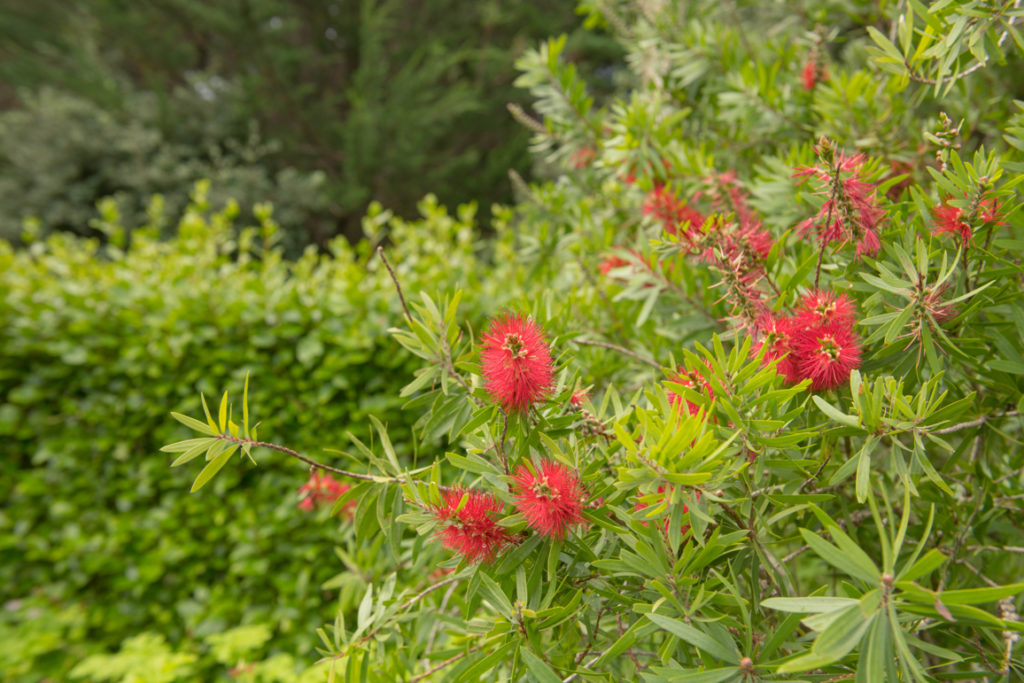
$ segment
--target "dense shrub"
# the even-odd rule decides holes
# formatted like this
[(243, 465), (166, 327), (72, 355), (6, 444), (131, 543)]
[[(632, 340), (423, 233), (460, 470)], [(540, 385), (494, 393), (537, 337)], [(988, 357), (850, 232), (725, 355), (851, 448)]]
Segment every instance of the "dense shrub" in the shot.
[[(266, 205), (255, 208), (260, 224), (235, 231), (236, 206), (213, 211), (201, 183), (172, 241), (158, 241), (152, 224), (130, 232), (130, 243), (112, 202), (103, 206), (105, 242), (57, 234), (20, 250), (0, 241), (0, 433), (4, 455), (0, 465), (0, 604), (6, 603), (0, 671), (50, 673), (58, 676), (82, 654), (149, 629), (164, 635), (175, 647), (240, 624), (263, 623), (274, 632), (273, 650), (306, 657), (309, 633), (332, 614), (341, 588), (341, 605), (349, 605), (365, 580), (375, 580), (373, 548), (349, 547), (350, 523), (326, 524), (321, 516), (299, 512), (297, 490), (309, 477), (308, 468), (271, 457), (216, 484), (216, 495), (180, 497), (188, 473), (168, 470), (158, 445), (187, 433), (163, 420), (167, 404), (191, 412), (196, 390), (213, 393), (226, 376), (259, 375), (250, 397), (278, 414), (263, 426), (265, 433), (309, 449), (342, 445), (349, 431), (366, 439), (370, 413), (393, 424), (398, 444), (408, 443), (408, 414), (400, 414), (398, 391), (413, 366), (410, 355), (396, 352), (385, 332), (399, 310), (388, 277), (366, 241), (354, 248), (338, 239), (327, 256), (311, 250), (295, 262), (284, 260), (276, 245), (280, 232)], [(365, 224), (374, 243), (389, 235), (401, 243), (394, 251), (403, 278), (426, 291), (460, 285), (476, 287), (489, 307), (506, 295), (496, 283), (480, 284), (471, 206), (452, 217), (430, 197), (421, 203), (422, 219), (406, 223), (376, 209)], [(349, 554), (345, 562), (366, 572), (341, 576), (325, 589), (324, 582), (347, 570), (330, 549), (336, 543)]]
[[(126, 99), (130, 113), (110, 111), (81, 96), (45, 89), (24, 95), (21, 107), (0, 114), (0, 202), (7, 209), (0, 217), (0, 237), (17, 241), (24, 231), (44, 235), (58, 230), (86, 236), (99, 236), (92, 225), (97, 215), (96, 203), (102, 198), (114, 199), (126, 225), (145, 223), (151, 195), (162, 195), (165, 234), (170, 235), (188, 203), (190, 186), (198, 179), (211, 180), (211, 201), (219, 205), (233, 198), (246, 213), (240, 218), (252, 222), (251, 206), (262, 201), (274, 203), (276, 219), (284, 226), (311, 226), (324, 222), (328, 203), (325, 193), (326, 176), (321, 172), (275, 167), (278, 144), (262, 139), (255, 125), (243, 137), (215, 104), (181, 90), (171, 99), (181, 111), (171, 132), (163, 129), (164, 104), (154, 94), (134, 93)], [(298, 253), (308, 237), (294, 231), (282, 231), (281, 243)]]
[(508, 169), (529, 170), (528, 135), (509, 117), (505, 104), (526, 99), (512, 85), (514, 60), (528, 43), (572, 25), (572, 4), (557, 6), (539, 0), (511, 3), (447, 0), (422, 3), (319, 0), (253, 0), (211, 3), (201, 0), (131, 3), (108, 0), (11, 0), (0, 9), (0, 80), (24, 106), (0, 117), (1, 236), (10, 240), (23, 216), (39, 216), (43, 229), (85, 230), (94, 202), (113, 193), (126, 193), (125, 202), (144, 201), (152, 192), (163, 192), (171, 209), (183, 206), (190, 183), (216, 174), (215, 191), (232, 193), (246, 209), (250, 199), (274, 200), (284, 229), (297, 244), (325, 243), (336, 234), (360, 237), (360, 220), (371, 200), (378, 200), (401, 215), (414, 215), (416, 203), (429, 190), (447, 206), (478, 200), (487, 211), (492, 201), (509, 200)]
[[(353, 464), (331, 456), (322, 465), (346, 471), (354, 486), (335, 507), (357, 500), (357, 544), (379, 540), (394, 569), (367, 588), (358, 607), (321, 630), (321, 650), (344, 681), (620, 681), (674, 682), (1018, 680), (1024, 670), (1020, 648), (1024, 530), (1021, 524), (1024, 305), (1020, 197), (1024, 120), (1011, 103), (1017, 77), (1003, 66), (1018, 43), (1015, 3), (759, 3), (739, 13), (732, 2), (582, 2), (591, 25), (608, 25), (628, 49), (632, 91), (612, 106), (602, 108), (554, 39), (520, 59), (521, 80), (536, 98), (535, 149), (565, 172), (555, 183), (525, 187), (511, 237), (501, 229), (494, 262), (517, 266), (495, 274), (518, 299), (511, 319), (497, 307), (482, 342), (469, 335), (461, 309), (479, 303), (471, 286), (429, 299), (410, 293), (393, 338), (424, 361), (404, 390), (424, 437), (444, 425), (454, 437), (443, 456), (408, 463), (377, 424), (378, 442), (352, 441)], [(198, 441), (166, 447), (202, 488), (266, 448), (249, 435), (251, 421), (274, 412), (227, 400), (190, 424)]]

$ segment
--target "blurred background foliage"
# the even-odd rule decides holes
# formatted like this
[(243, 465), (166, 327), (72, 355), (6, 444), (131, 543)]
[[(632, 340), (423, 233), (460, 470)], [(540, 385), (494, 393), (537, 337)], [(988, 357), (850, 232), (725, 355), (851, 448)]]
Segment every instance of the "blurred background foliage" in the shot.
[[(429, 191), (449, 206), (475, 199), (486, 212), (493, 201), (510, 201), (509, 169), (529, 173), (528, 133), (507, 114), (506, 103), (526, 103), (525, 93), (513, 87), (515, 58), (536, 40), (577, 27), (572, 3), (373, 0), (234, 0), (212, 3), (201, 0), (163, 0), (141, 3), (118, 0), (11, 0), (0, 6), (0, 207), (0, 237), (17, 238), (24, 217), (36, 217), (39, 229), (89, 234), (97, 200), (114, 195), (129, 224), (141, 223), (148, 196), (161, 192), (172, 217), (184, 210), (192, 181), (212, 178), (215, 199), (235, 198), (246, 210), (257, 201), (272, 201), (286, 232), (283, 242), (291, 254), (309, 242), (323, 246), (336, 234), (359, 238), (361, 217), (373, 198), (405, 217), (414, 216), (416, 202)], [(619, 53), (613, 41), (580, 35), (572, 44), (573, 58), (594, 65)]]

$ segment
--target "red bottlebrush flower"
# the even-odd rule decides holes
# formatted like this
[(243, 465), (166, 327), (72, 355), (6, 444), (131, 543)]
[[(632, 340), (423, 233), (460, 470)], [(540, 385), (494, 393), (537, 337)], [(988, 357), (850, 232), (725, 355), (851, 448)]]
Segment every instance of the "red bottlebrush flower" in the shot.
[(866, 159), (862, 154), (849, 157), (842, 152), (818, 147), (819, 155), (831, 159), (831, 155), (836, 155), (834, 164), (831, 160), (812, 167), (800, 167), (793, 175), (801, 182), (812, 176), (818, 180), (821, 188), (818, 193), (828, 197), (814, 216), (798, 224), (795, 229), (803, 237), (816, 228), (821, 246), (834, 241), (841, 246), (856, 239), (858, 257), (865, 254), (874, 256), (880, 248), (878, 232), (884, 213), (877, 200), (876, 185), (863, 179), (863, 166)]
[[(937, 220), (932, 232), (937, 235), (952, 233), (958, 235), (962, 246), (970, 245), (973, 235), (973, 228), (963, 209), (948, 204), (944, 201), (942, 205), (933, 209), (933, 217)], [(983, 199), (977, 204), (976, 215), (983, 223), (999, 226), (1006, 225), (999, 213), (999, 204), (991, 199)]]
[(666, 223), (665, 229), (671, 234), (676, 235), (682, 230), (683, 235), (691, 239), (695, 238), (706, 221), (707, 217), (687, 204), (682, 204), (677, 206), (673, 222)]
[(674, 216), (675, 211), (680, 202), (673, 192), (667, 186), (660, 184), (656, 184), (655, 188), (645, 196), (642, 210), (644, 215), (652, 215), (662, 221), (670, 221)]
[(600, 270), (603, 275), (607, 276), (612, 270), (629, 265), (628, 261), (616, 255), (607, 255), (600, 266)]
[(705, 216), (682, 201), (667, 187), (667, 186), (658, 184), (646, 197), (643, 206), (643, 215), (651, 215), (661, 221), (666, 232), (675, 235), (681, 232), (687, 237), (693, 239), (698, 235), (701, 227), (706, 220)]
[(874, 257), (877, 254), (881, 246), (878, 234), (873, 230), (867, 229), (862, 233), (861, 237), (856, 246), (856, 254), (858, 258), (866, 255)]
[(588, 401), (588, 392), (586, 389), (582, 389), (573, 393), (570, 399), (570, 404), (576, 407), (582, 407), (587, 399)]
[(582, 147), (582, 148), (575, 150), (570, 157), (570, 164), (574, 169), (578, 170), (590, 165), (596, 155), (596, 153), (594, 149), (590, 147)]
[(542, 461), (536, 474), (524, 465), (519, 466), (513, 479), (516, 495), (515, 506), (524, 516), (528, 525), (543, 535), (560, 540), (564, 538), (569, 528), (583, 521), (582, 511), (584, 500), (584, 492), (577, 475), (559, 463), (552, 461)]
[[(439, 522), (446, 524), (436, 534), (442, 539), (444, 547), (464, 556), (470, 562), (493, 560), (496, 554), (514, 541), (507, 530), (497, 524), (493, 516), (501, 512), (503, 506), (490, 493), (453, 487), (442, 492), (442, 503), (432, 509)], [(457, 509), (464, 495), (467, 499), (463, 509)]]
[[(678, 373), (671, 379), (670, 383), (693, 389), (713, 400), (715, 396), (713, 389), (704, 376), (698, 371), (688, 371), (683, 368), (679, 368)], [(697, 415), (701, 407), (680, 395), (669, 390), (667, 393), (670, 403), (681, 410), (685, 406), (690, 415)]]
[(817, 65), (814, 60), (810, 60), (806, 64), (802, 71), (801, 76), (803, 88), (805, 91), (809, 91), (813, 89), (817, 81)]
[(952, 233), (959, 236), (961, 244), (967, 244), (971, 242), (973, 233), (971, 225), (964, 218), (964, 213), (962, 209), (944, 203), (932, 210), (936, 223), (933, 230), (934, 234)]
[(997, 200), (991, 199), (986, 199), (979, 202), (978, 213), (984, 223), (989, 224), (994, 224), (997, 226), (1007, 226), (1000, 211), (1000, 206)]
[[(299, 493), (303, 495), (297, 506), (302, 511), (311, 511), (316, 506), (324, 504), (332, 504), (351, 488), (349, 484), (338, 481), (330, 475), (316, 472), (311, 474), (309, 480), (299, 489)], [(351, 516), (353, 510), (356, 505), (356, 501), (347, 501), (341, 511), (348, 516)]]
[(713, 209), (719, 213), (735, 213), (741, 228), (747, 229), (753, 226), (760, 226), (760, 220), (748, 204), (749, 195), (743, 188), (734, 169), (719, 174), (706, 177), (704, 181), (708, 188), (707, 193), (712, 202)]
[(774, 241), (770, 232), (765, 229), (759, 224), (737, 230), (737, 236), (746, 242), (747, 249), (758, 256), (762, 261), (767, 259), (774, 245)]
[(838, 387), (848, 382), (851, 371), (860, 365), (861, 351), (856, 335), (848, 324), (838, 322), (819, 327), (799, 330), (795, 333), (793, 343), (798, 369), (802, 379), (812, 379), (811, 390), (822, 391)]
[(484, 335), (481, 355), (482, 371), (488, 394), (508, 412), (525, 412), (533, 403), (544, 398), (549, 392), (553, 378), (552, 359), (541, 328), (529, 318), (513, 314), (508, 314), (494, 320)]
[(798, 306), (795, 320), (797, 328), (806, 328), (819, 327), (835, 323), (852, 328), (855, 320), (855, 309), (847, 294), (836, 294), (828, 290), (813, 290), (803, 296)]
[(772, 361), (778, 361), (776, 368), (777, 373), (783, 376), (788, 384), (797, 384), (802, 380), (792, 348), (793, 334), (797, 324), (793, 318), (766, 312), (761, 315), (756, 322), (755, 327), (758, 340), (751, 348), (751, 354), (755, 356), (760, 353), (762, 348), (768, 347), (762, 360), (762, 366), (766, 368)]
[(948, 282), (937, 289), (929, 289), (921, 301), (924, 308), (932, 317), (937, 324), (942, 324), (957, 315), (957, 310), (954, 305), (943, 303), (943, 297), (945, 291), (951, 286)]

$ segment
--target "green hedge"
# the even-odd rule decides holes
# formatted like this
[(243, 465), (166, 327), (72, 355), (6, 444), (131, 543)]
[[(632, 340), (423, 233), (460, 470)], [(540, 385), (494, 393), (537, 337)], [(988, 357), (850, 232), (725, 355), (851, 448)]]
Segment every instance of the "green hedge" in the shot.
[[(296, 510), (296, 490), (309, 477), (305, 467), (284, 457), (259, 456), (259, 467), (237, 468), (200, 493), (185, 496), (194, 473), (169, 469), (170, 457), (157, 451), (160, 444), (186, 437), (188, 431), (167, 417), (168, 409), (196, 413), (199, 390), (214, 398), (226, 387), (240, 389), (246, 372), (251, 373), (250, 401), (266, 417), (260, 436), (300, 449), (348, 446), (346, 431), (365, 437), (370, 413), (409, 434), (398, 393), (416, 365), (385, 333), (402, 313), (392, 285), (369, 240), (353, 247), (336, 240), (327, 256), (310, 249), (296, 262), (285, 261), (274, 244), (279, 233), (267, 206), (255, 208), (261, 224), (239, 230), (232, 225), (237, 206), (212, 213), (201, 183), (173, 241), (158, 241), (154, 224), (126, 233), (111, 201), (101, 207), (105, 243), (58, 235), (20, 250), (0, 241), (0, 430), (5, 456), (0, 463), (0, 490), (6, 503), (0, 514), (0, 602), (8, 604), (0, 632), (25, 642), (0, 649), (0, 670), (16, 673), (31, 641), (38, 674), (65, 671), (80, 654), (114, 645), (142, 630), (158, 631), (176, 643), (251, 622), (269, 624), (275, 631), (272, 650), (311, 655), (313, 631), (335, 615), (337, 591), (320, 587), (344, 569), (330, 549), (349, 537), (344, 525)], [(473, 207), (464, 207), (453, 218), (430, 197), (419, 205), (423, 219), (408, 223), (374, 209), (365, 224), (373, 239), (392, 239), (391, 255), (409, 296), (459, 286), (480, 289), (481, 255), (473, 252)], [(31, 622), (43, 609), (58, 635), (41, 642)], [(497, 302), (500, 293), (490, 285), (474, 303)], [(354, 584), (341, 598), (350, 601), (361, 587)], [(321, 460), (341, 457), (314, 451)]]

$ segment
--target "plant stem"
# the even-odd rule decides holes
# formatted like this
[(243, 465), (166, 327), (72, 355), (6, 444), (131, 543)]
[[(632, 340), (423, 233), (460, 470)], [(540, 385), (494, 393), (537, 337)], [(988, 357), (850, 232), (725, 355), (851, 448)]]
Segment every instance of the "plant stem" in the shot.
[[(831, 223), (841, 183), (839, 175), (840, 173), (840, 161), (836, 159), (835, 164), (832, 170), (832, 185), (831, 194), (829, 202), (829, 210), (825, 224), (825, 230), (827, 231)], [(814, 288), (818, 290), (821, 269), (824, 252), (828, 242), (823, 239), (819, 253), (814, 283)]]
[(284, 453), (305, 463), (315, 468), (350, 478), (366, 481), (404, 483), (403, 480), (391, 477), (383, 477), (349, 471), (333, 467), (316, 461), (292, 449), (276, 444), (231, 436), (223, 434), (215, 436), (216, 438), (253, 447), (262, 447)]
[(940, 435), (947, 434), (982, 425), (991, 420), (1006, 417), (1015, 417), (1020, 415), (1020, 412), (1016, 410), (1011, 410), (1002, 413), (983, 415), (975, 419), (940, 429), (929, 433), (936, 435)]
[[(262, 447), (284, 453), (305, 463), (314, 468), (349, 478), (379, 483), (391, 483), (406, 484), (413, 483), (409, 480), (397, 477), (372, 475), (345, 470), (321, 463), (292, 449), (276, 444), (231, 436), (224, 434), (214, 437), (224, 440), (253, 447)], [(439, 486), (440, 491), (451, 490), (449, 486)]]
[(592, 346), (604, 348), (616, 351), (640, 361), (650, 366), (659, 370), (661, 369), (661, 365), (655, 361), (645, 358), (637, 353), (623, 347), (606, 342), (591, 340), (573, 339), (572, 342), (579, 345)]
[(398, 279), (393, 269), (385, 255), (383, 246), (377, 246), (377, 253), (386, 267), (396, 288), (406, 319), (411, 323), (412, 317), (408, 307), (401, 287)]
[(453, 656), (441, 662), (425, 672), (410, 679), (409, 683), (417, 683), (434, 673), (446, 667), (479, 650), (481, 646), (476, 646), (466, 651)]

